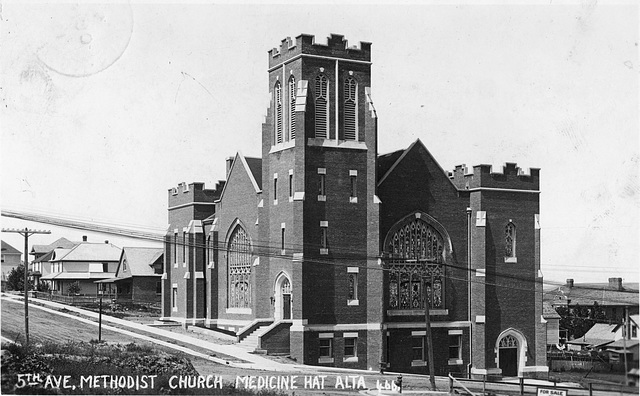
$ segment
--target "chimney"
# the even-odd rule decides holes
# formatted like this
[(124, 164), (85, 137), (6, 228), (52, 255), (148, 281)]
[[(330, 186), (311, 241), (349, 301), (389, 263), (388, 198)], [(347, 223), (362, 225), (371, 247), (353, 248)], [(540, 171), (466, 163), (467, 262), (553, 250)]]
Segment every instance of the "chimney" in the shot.
[(570, 288), (572, 288), (574, 285), (574, 280), (570, 278), (568, 279), (566, 279), (566, 286)]
[(83, 237), (82, 235), (82, 240), (83, 242), (87, 242), (87, 237), (85, 234)]
[(228, 181), (230, 171), (235, 158), (233, 157), (227, 157), (226, 160), (226, 177)]
[(623, 289), (622, 286), (622, 278), (616, 277), (612, 278), (609, 278), (608, 280), (609, 284), (609, 288), (613, 290), (617, 290), (619, 291)]

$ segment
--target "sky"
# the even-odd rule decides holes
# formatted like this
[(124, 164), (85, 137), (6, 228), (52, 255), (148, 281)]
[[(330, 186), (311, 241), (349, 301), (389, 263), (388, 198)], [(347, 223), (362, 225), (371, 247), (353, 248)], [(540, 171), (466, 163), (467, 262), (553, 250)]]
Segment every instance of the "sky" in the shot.
[[(142, 3), (82, 4), (2, 2), (2, 54), (0, 58), (1, 208), (163, 232), (167, 226), (167, 190), (181, 182), (205, 182), (209, 188), (225, 176), (225, 159), (238, 151), (247, 156), (260, 156), (261, 125), (269, 103), (267, 80), (268, 51), (289, 36), (312, 33), (319, 44), (331, 33), (343, 34), (351, 46), (363, 41), (372, 43), (372, 97), (379, 117), (379, 153), (403, 149), (419, 138), (446, 171), (460, 165), (517, 163), (521, 168), (541, 168), (540, 197), (542, 236), (541, 261), (545, 281), (606, 282), (608, 277), (622, 277), (625, 282), (638, 282), (640, 262), (640, 162), (638, 73), (639, 9), (632, 1), (613, 4), (588, 0), (578, 3), (548, 1), (513, 5), (449, 3), (414, 4), (297, 4), (243, 5), (192, 3)], [(107, 239), (119, 246), (158, 246), (158, 242), (123, 238), (1, 217), (1, 227), (49, 229), (52, 235), (32, 235), (30, 243), (47, 244), (60, 237), (99, 242)], [(2, 238), (21, 251), (24, 243), (19, 235), (3, 233)]]

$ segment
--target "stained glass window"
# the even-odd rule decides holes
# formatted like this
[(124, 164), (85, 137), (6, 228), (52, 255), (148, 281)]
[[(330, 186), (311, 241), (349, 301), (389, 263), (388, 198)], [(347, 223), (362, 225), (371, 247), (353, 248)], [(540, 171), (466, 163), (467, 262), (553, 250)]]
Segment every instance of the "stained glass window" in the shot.
[(387, 252), (391, 256), (386, 262), (389, 273), (389, 296), (388, 305), (389, 309), (424, 309), (425, 293), (428, 305), (432, 308), (444, 308), (444, 246), (442, 236), (430, 225), (423, 220), (416, 218), (399, 228), (388, 240)]
[(238, 225), (234, 230), (229, 240), (227, 252), (228, 274), (228, 306), (231, 308), (251, 308), (251, 283), (250, 279), (251, 271), (251, 250), (249, 237), (244, 229)]

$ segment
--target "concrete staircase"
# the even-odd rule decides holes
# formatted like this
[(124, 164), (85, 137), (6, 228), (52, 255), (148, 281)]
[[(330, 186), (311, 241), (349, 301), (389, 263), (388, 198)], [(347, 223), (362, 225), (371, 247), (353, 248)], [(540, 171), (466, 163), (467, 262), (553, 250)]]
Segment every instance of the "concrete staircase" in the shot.
[(240, 342), (237, 345), (252, 352), (262, 352), (258, 348), (258, 336), (262, 334), (265, 329), (269, 327), (269, 325), (264, 325), (266, 326), (261, 326), (257, 328), (247, 336)]

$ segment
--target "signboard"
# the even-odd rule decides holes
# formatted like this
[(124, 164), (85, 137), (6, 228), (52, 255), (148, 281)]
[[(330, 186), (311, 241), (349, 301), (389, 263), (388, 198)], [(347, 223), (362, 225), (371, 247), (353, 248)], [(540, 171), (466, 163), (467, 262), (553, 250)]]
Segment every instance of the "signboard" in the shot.
[(568, 390), (555, 388), (548, 388), (538, 387), (537, 390), (537, 396), (568, 396)]

